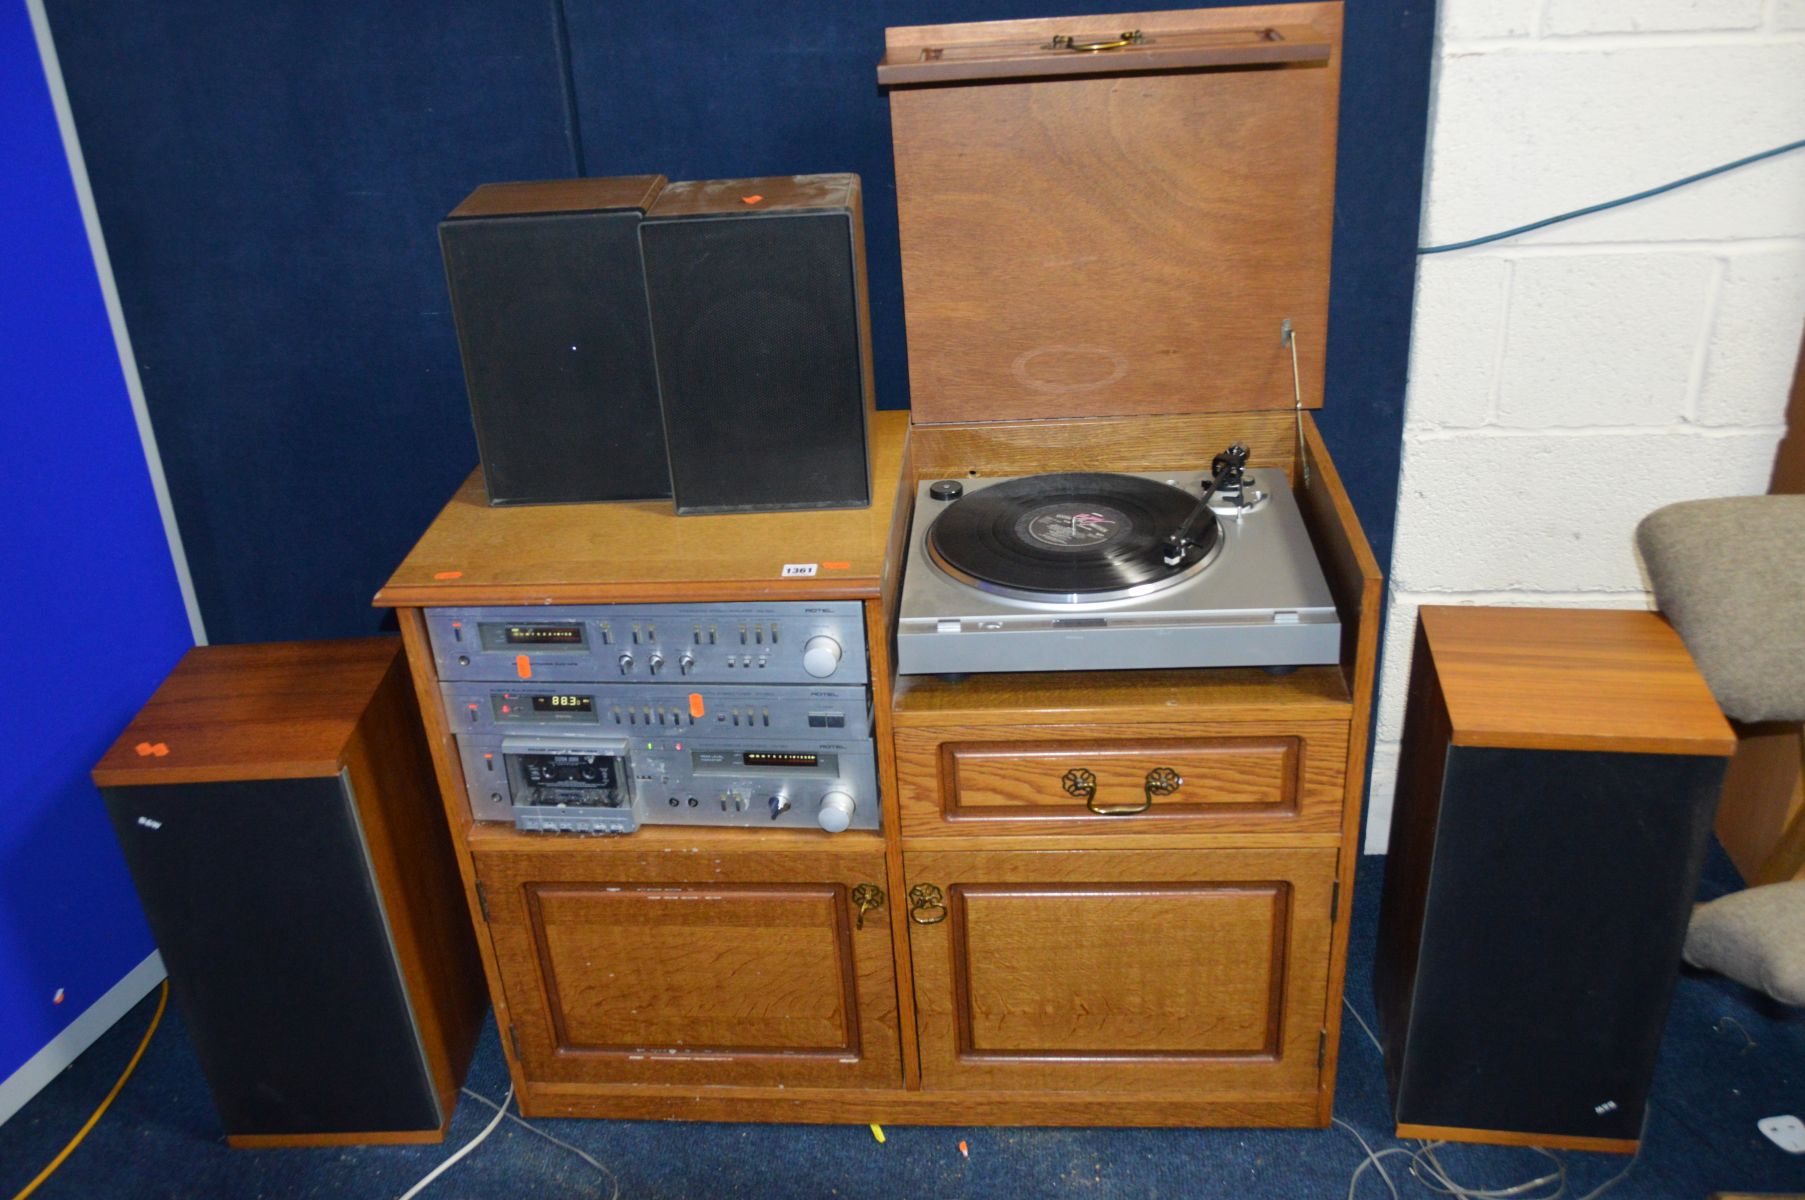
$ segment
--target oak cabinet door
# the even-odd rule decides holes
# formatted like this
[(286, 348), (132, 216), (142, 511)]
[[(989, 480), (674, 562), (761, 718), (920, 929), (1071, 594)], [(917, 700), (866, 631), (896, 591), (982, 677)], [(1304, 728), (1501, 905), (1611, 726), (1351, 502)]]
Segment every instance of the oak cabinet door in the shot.
[(684, 855), (594, 849), (593, 844), (564, 850), (478, 851), (475, 860), (520, 1061), (529, 1080), (547, 1083), (669, 1083), (813, 1086), (901, 1086), (893, 959), (887, 907), (859, 908), (885, 880), (882, 849)]
[(1330, 953), (1331, 904), (1337, 853), (1334, 849), (906, 852), (905, 864), (924, 1087), (1253, 1094), (1316, 1089)]

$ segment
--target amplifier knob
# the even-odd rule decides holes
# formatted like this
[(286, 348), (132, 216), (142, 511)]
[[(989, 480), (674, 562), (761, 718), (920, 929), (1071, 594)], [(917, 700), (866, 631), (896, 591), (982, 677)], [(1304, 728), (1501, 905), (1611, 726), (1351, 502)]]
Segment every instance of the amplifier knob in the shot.
[(681, 674), (688, 675), (691, 669), (695, 666), (696, 660), (690, 653), (684, 652), (679, 659), (679, 666)]
[(771, 814), (771, 819), (775, 820), (784, 813), (790, 810), (792, 806), (790, 800), (780, 792), (769, 797), (768, 804)]
[(831, 833), (841, 832), (849, 828), (857, 803), (851, 795), (843, 791), (834, 790), (828, 792), (822, 797), (817, 815), (817, 822), (822, 829)]
[(842, 648), (834, 638), (826, 635), (817, 635), (809, 639), (805, 645), (803, 656), (803, 667), (808, 674), (817, 678), (826, 678), (834, 673), (842, 657)]
[(658, 674), (665, 661), (661, 654), (655, 652), (648, 658), (648, 665), (651, 673), (654, 675)]
[(623, 652), (617, 658), (621, 674), (626, 675), (630, 673), (634, 664), (634, 659), (632, 654)]

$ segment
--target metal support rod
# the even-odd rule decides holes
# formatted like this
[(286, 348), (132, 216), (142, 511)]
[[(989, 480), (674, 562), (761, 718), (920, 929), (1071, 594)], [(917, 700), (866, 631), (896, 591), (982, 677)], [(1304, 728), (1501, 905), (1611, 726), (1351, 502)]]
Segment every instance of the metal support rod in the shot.
[(1308, 458), (1306, 453), (1303, 425), (1303, 405), (1296, 342), (1296, 333), (1291, 319), (1287, 317), (1283, 320), (1281, 328), (1282, 343), (1290, 349), (1297, 431), (1297, 452), (1302, 484), (1308, 485), (1310, 480)]

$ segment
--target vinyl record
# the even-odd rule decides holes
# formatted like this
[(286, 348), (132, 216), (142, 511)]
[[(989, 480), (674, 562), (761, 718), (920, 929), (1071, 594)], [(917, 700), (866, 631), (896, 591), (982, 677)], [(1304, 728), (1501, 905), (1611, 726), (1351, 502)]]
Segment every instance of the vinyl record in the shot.
[(1058, 473), (1012, 479), (973, 492), (955, 501), (935, 518), (926, 535), (927, 550), (937, 566), (956, 579), (994, 593), (1044, 601), (1093, 602), (1147, 594), (1191, 576), (1212, 559), (1222, 536), (1213, 516), (1198, 535), (1198, 545), (1185, 562), (1172, 567), (1161, 561), (1165, 537), (1182, 523), (1195, 504), (1195, 498), (1176, 487), (1134, 476), (1099, 473)]

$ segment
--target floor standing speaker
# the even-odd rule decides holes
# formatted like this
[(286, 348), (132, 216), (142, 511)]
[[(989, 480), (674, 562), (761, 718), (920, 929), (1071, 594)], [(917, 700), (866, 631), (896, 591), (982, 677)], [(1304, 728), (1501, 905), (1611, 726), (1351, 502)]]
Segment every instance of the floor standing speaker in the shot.
[(1648, 612), (1423, 607), (1416, 633), (1374, 968), (1378, 1019), (1399, 1136), (1630, 1152), (1638, 1143), (1654, 1066), (1721, 782), (1735, 739), (1678, 637), (1661, 618)]
[(486, 185), (477, 189), (440, 224), (440, 239), (483, 472), (491, 504), (647, 499), (671, 495), (637, 231), (645, 212), (665, 183), (661, 175)]
[(487, 1003), (458, 873), (399, 639), (194, 648), (94, 769), (104, 800), (230, 1143), (243, 1146), (440, 1140), (449, 1121)]
[(674, 495), (679, 513), (859, 507), (871, 502), (867, 430), (872, 389), (859, 178), (843, 174), (670, 184), (658, 197), (640, 230)]

